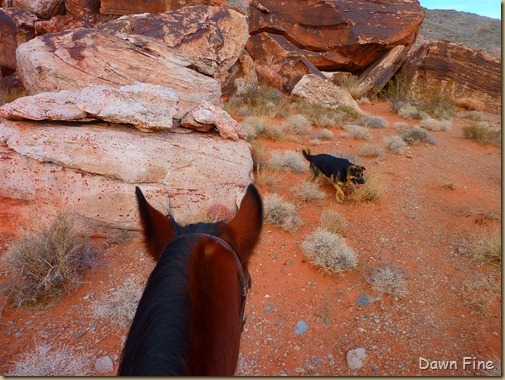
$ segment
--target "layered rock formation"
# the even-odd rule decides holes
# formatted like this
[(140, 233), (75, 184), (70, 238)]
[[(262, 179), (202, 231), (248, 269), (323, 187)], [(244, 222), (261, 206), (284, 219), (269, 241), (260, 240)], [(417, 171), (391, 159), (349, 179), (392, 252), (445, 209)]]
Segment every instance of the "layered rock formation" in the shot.
[(470, 108), (493, 113), (500, 113), (501, 107), (501, 62), (483, 51), (475, 51), (460, 44), (444, 41), (433, 41), (420, 44), (417, 48), (410, 52), (408, 62), (402, 69), (406, 79), (410, 86), (410, 96), (417, 101), (423, 101), (425, 97), (436, 93), (451, 100), (456, 104)]
[(0, 124), (0, 196), (30, 201), (42, 212), (54, 213), (61, 209), (72, 210), (88, 220), (118, 228), (139, 229), (134, 189), (137, 184), (154, 203), (172, 212), (178, 221), (185, 223), (199, 218), (206, 209), (217, 203), (223, 204), (231, 209), (235, 209), (237, 197), (251, 181), (252, 162), (249, 144), (243, 140), (233, 141), (205, 134), (177, 134), (166, 132), (147, 134), (121, 125), (89, 124), (75, 123), (71, 125), (7, 121)]
[(417, 0), (407, 1), (397, 0), (393, 1), (385, 0), (370, 1), (366, 0), (347, 1), (343, 0), (325, 0), (321, 1), (295, 0), (287, 2), (281, 2), (274, 0), (254, 0), (249, 7), (249, 30), (251, 37), (247, 44), (247, 50), (256, 61), (271, 56), (282, 59), (304, 56), (320, 70), (345, 71), (359, 73), (396, 46), (401, 45), (409, 47), (414, 43), (421, 23), (424, 17), (424, 12)]

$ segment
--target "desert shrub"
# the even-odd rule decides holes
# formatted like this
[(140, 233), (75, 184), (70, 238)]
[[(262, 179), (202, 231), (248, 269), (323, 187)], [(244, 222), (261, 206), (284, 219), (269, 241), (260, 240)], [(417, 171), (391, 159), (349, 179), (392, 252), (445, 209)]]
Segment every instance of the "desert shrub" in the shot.
[(334, 135), (333, 132), (327, 129), (321, 129), (323, 130), (319, 130), (312, 132), (311, 137), (318, 140), (329, 140), (333, 139)]
[(360, 140), (369, 141), (371, 138), (370, 132), (365, 128), (355, 125), (349, 125), (344, 127), (345, 133), (350, 136), (357, 140)]
[(426, 113), (420, 111), (413, 105), (409, 103), (407, 103), (399, 108), (397, 112), (399, 116), (400, 116), (406, 119), (422, 119), (422, 118), (425, 114)]
[(301, 135), (309, 133), (311, 129), (311, 123), (304, 115), (298, 114), (290, 115), (287, 119), (287, 126), (285, 130), (286, 132), (294, 134)]
[(287, 231), (297, 230), (301, 222), (301, 220), (297, 213), (296, 208), (293, 204), (285, 200), (277, 194), (267, 194), (264, 198), (264, 215), (265, 221), (277, 226)]
[(407, 76), (401, 73), (397, 73), (394, 77), (389, 80), (381, 91), (380, 90), (379, 96), (385, 99), (389, 103), (391, 108), (394, 112), (398, 112), (399, 109), (409, 103), (408, 87), (406, 77)]
[(319, 228), (306, 237), (302, 242), (301, 246), (306, 255), (313, 264), (332, 275), (336, 274), (342, 271), (356, 267), (358, 261), (356, 253), (348, 246), (345, 240), (342, 236), (326, 230)]
[(407, 143), (399, 136), (388, 136), (384, 137), (384, 144), (387, 150), (389, 150), (393, 152), (393, 153), (400, 154), (406, 149), (407, 145)]
[(380, 174), (374, 171), (371, 171), (365, 175), (365, 183), (358, 188), (354, 188), (350, 195), (350, 199), (359, 202), (379, 202), (383, 195), (385, 191), (385, 184), (383, 179)]
[(376, 116), (367, 116), (363, 118), (359, 121), (360, 125), (373, 128), (384, 128), (388, 127), (388, 122), (384, 118)]
[(456, 113), (455, 108), (451, 100), (448, 96), (443, 94), (441, 90), (433, 88), (426, 91), (425, 96), (418, 106), (420, 110), (425, 112), (436, 118), (441, 119), (448, 119), (453, 117)]
[(379, 144), (363, 144), (360, 149), (360, 155), (370, 157), (381, 157), (385, 155), (386, 153), (386, 149), (383, 145)]
[(250, 116), (245, 117), (241, 124), (248, 134), (248, 140), (252, 140), (258, 136), (264, 133), (268, 126), (268, 119), (264, 117)]
[(405, 125), (398, 128), (398, 135), (408, 144), (414, 145), (420, 142), (427, 142), (428, 136), (427, 132), (423, 129), (418, 126)]
[(282, 153), (278, 151), (273, 151), (270, 158), (266, 165), (272, 169), (281, 170), (287, 170), (300, 173), (308, 170), (307, 161), (299, 154), (293, 151), (286, 151)]
[(467, 118), (473, 121), (482, 121), (483, 117), (483, 112), (481, 111), (471, 111), (466, 114)]
[(293, 187), (291, 190), (294, 196), (303, 200), (304, 201), (310, 201), (317, 202), (322, 200), (326, 198), (326, 193), (320, 190), (317, 183), (304, 181)]
[(347, 228), (347, 221), (336, 211), (325, 209), (321, 214), (319, 223), (319, 227), (330, 232), (337, 234), (343, 235)]
[(65, 294), (70, 292), (80, 283), (85, 269), (90, 268), (96, 256), (96, 252), (85, 237), (80, 236), (74, 227), (74, 222), (68, 214), (60, 213), (48, 227), (43, 227), (39, 233), (23, 237), (20, 241), (12, 245), (2, 259), (7, 271), (11, 274), (11, 280), (2, 290), (8, 299), (19, 306), (28, 306), (47, 305), (59, 300)]
[(228, 113), (232, 114), (247, 116), (272, 117), (286, 117), (288, 111), (289, 99), (278, 89), (264, 85), (258, 85), (256, 86), (252, 86), (242, 95), (233, 97), (226, 103), (224, 108)]
[(330, 108), (320, 104), (318, 105), (313, 105), (303, 100), (293, 98), (293, 103), (292, 108), (298, 113), (303, 115), (314, 125), (322, 127), (333, 127), (338, 126), (347, 121), (354, 121), (358, 120), (362, 117), (354, 108), (346, 106), (339, 107), (336, 109)]
[(489, 263), (501, 263), (501, 233), (499, 229), (495, 229), (488, 231), (483, 231), (477, 234), (473, 234), (468, 238), (465, 241), (464, 245), (468, 256), (472, 262), (478, 265), (481, 265)]
[(252, 151), (251, 154), (254, 168), (258, 168), (260, 166), (264, 164), (266, 154), (262, 142), (259, 140), (252, 140), (250, 144), (251, 144)]
[(367, 279), (373, 286), (375, 290), (382, 294), (388, 294), (394, 297), (403, 297), (406, 293), (406, 281), (402, 272), (402, 271), (397, 268), (393, 268), (386, 264), (384, 264), (380, 267), (376, 268), (372, 268), (372, 273)]
[(275, 186), (280, 183), (282, 179), (279, 171), (261, 165), (256, 167), (256, 172), (255, 183), (261, 186)]
[(501, 128), (496, 128), (490, 127), (487, 122), (478, 122), (463, 127), (463, 133), (464, 137), (468, 139), (472, 139), (480, 142), (484, 144), (489, 144), (497, 146), (501, 146)]
[(207, 217), (202, 221), (214, 223), (220, 221), (229, 221), (233, 218), (234, 214), (227, 206), (223, 204), (218, 203), (210, 206), (207, 210)]
[(366, 104), (370, 104), (370, 99), (367, 97), (361, 97), (358, 101), (361, 103)]
[(425, 118), (421, 120), (421, 124), (420, 126), (425, 129), (431, 131), (448, 131), (452, 128), (452, 124), (450, 120), (439, 120), (429, 117)]
[(464, 304), (470, 306), (478, 312), (487, 315), (492, 315), (490, 305), (500, 294), (500, 283), (499, 278), (482, 273), (476, 273), (469, 278), (464, 278), (461, 289), (459, 293), (463, 296)]
[(62, 377), (71, 376), (88, 376), (92, 375), (90, 361), (85, 357), (76, 353), (74, 350), (65, 345), (39, 344), (31, 351), (22, 354), (20, 360), (13, 362), (13, 368), (5, 375), (10, 376), (30, 377), (33, 376), (39, 377), (54, 376)]
[(136, 279), (127, 278), (124, 283), (115, 288), (110, 290), (106, 295), (99, 299), (93, 301), (92, 305), (93, 313), (97, 318), (104, 319), (116, 325), (120, 325), (124, 327), (128, 327), (133, 319), (139, 302), (143, 292), (143, 288)]
[(352, 99), (358, 99), (361, 93), (359, 84), (359, 80), (357, 76), (353, 75), (348, 75), (343, 82), (341, 86), (344, 89), (354, 98)]

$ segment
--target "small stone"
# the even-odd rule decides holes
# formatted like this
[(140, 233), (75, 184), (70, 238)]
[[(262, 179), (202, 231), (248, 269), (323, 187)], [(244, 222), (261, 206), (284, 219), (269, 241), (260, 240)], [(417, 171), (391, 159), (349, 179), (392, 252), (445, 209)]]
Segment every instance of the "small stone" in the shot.
[(264, 310), (267, 311), (271, 311), (273, 308), (273, 306), (269, 305), (267, 306), (266, 306)]
[(366, 295), (361, 295), (356, 302), (357, 304), (361, 306), (365, 306), (369, 304), (370, 302), (370, 300), (368, 296)]
[(295, 333), (300, 334), (300, 335), (305, 333), (308, 329), (309, 326), (308, 325), (305, 321), (302, 320), (298, 322), (295, 331)]
[(354, 370), (363, 367), (363, 360), (367, 357), (365, 348), (359, 348), (352, 350), (348, 351), (347, 356), (347, 362), (350, 368)]
[(96, 370), (98, 374), (105, 374), (113, 371), (113, 364), (112, 360), (109, 356), (105, 356), (96, 360), (95, 365), (95, 370)]

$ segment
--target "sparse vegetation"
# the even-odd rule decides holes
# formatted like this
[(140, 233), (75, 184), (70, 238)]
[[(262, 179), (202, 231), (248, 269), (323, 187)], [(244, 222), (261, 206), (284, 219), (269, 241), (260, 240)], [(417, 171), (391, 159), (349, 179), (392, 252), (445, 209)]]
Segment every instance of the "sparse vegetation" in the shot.
[(483, 117), (483, 112), (481, 111), (471, 111), (467, 113), (467, 118), (473, 121), (482, 121)]
[(468, 139), (472, 139), (480, 142), (484, 144), (489, 144), (497, 146), (501, 146), (501, 128), (496, 128), (490, 127), (487, 122), (478, 122), (463, 127), (463, 133), (464, 137)]
[(230, 221), (234, 215), (232, 211), (225, 205), (218, 203), (210, 206), (207, 210), (207, 217), (202, 221), (214, 223), (220, 221)]
[(301, 220), (297, 213), (296, 208), (293, 204), (285, 200), (277, 194), (267, 194), (264, 198), (264, 215), (265, 221), (277, 226), (287, 231), (296, 231), (301, 223)]
[(241, 122), (242, 126), (248, 134), (248, 140), (252, 140), (264, 133), (268, 126), (268, 119), (264, 117), (252, 116), (248, 116)]
[(354, 188), (349, 197), (353, 200), (357, 202), (379, 202), (383, 195), (385, 191), (385, 183), (380, 174), (374, 171), (370, 171), (365, 177), (365, 183), (358, 188)]
[(324, 200), (326, 197), (326, 193), (320, 190), (318, 184), (313, 182), (304, 181), (294, 186), (291, 190), (294, 196), (304, 201), (308, 201), (317, 202)]
[(416, 107), (409, 103), (402, 105), (397, 111), (399, 116), (400, 116), (406, 119), (422, 119), (423, 115), (423, 113), (419, 111)]
[(337, 109), (333, 109), (322, 105), (312, 105), (303, 100), (293, 99), (293, 103), (292, 108), (298, 113), (303, 115), (314, 125), (322, 127), (336, 127), (349, 120), (349, 122), (358, 120), (362, 117), (357, 111), (352, 108), (342, 106)]
[(388, 136), (384, 137), (384, 142), (386, 149), (392, 151), (393, 153), (400, 154), (407, 148), (407, 143), (399, 136)]
[(405, 276), (400, 269), (384, 264), (381, 266), (376, 268), (372, 268), (372, 273), (367, 280), (373, 285), (373, 288), (381, 294), (387, 294), (394, 297), (403, 297), (407, 291)]
[(336, 211), (325, 209), (321, 214), (319, 224), (320, 228), (336, 234), (344, 235), (347, 228), (347, 221)]
[(386, 153), (386, 149), (384, 145), (378, 144), (363, 144), (361, 147), (360, 151), (360, 155), (370, 157), (383, 157)]
[(306, 255), (311, 261), (315, 265), (319, 267), (330, 274), (334, 275), (342, 271), (354, 268), (358, 262), (357, 255), (347, 244), (344, 238), (337, 234), (321, 228), (318, 228), (311, 234), (304, 239), (301, 246)]
[(333, 132), (327, 129), (321, 129), (323, 130), (318, 130), (314, 132), (312, 132), (311, 137), (312, 135), (313, 139), (322, 140), (329, 140), (333, 139), (334, 135)]
[(303, 115), (299, 114), (291, 115), (287, 118), (287, 125), (284, 131), (294, 134), (299, 135), (303, 135), (309, 133), (311, 129), (311, 124), (309, 120)]
[(109, 291), (109, 293), (100, 299), (94, 301), (92, 307), (94, 315), (98, 318), (104, 319), (116, 325), (120, 325), (124, 327), (128, 327), (133, 319), (139, 302), (143, 292), (143, 288), (138, 281), (132, 278), (127, 278), (124, 283)]
[(466, 253), (472, 262), (480, 266), (489, 263), (500, 265), (501, 261), (501, 231), (496, 228), (492, 230), (484, 230), (477, 234), (472, 234), (465, 242)]
[(286, 117), (289, 107), (289, 99), (279, 90), (275, 88), (263, 85), (257, 85), (249, 88), (247, 92), (240, 96), (233, 96), (224, 108), (230, 114), (246, 116), (271, 117)]
[(286, 151), (282, 153), (278, 151), (274, 151), (268, 161), (267, 166), (273, 169), (278, 170), (287, 170), (299, 173), (307, 171), (308, 169), (307, 161), (299, 154), (293, 151)]
[(398, 127), (398, 135), (408, 144), (413, 145), (417, 144), (421, 142), (428, 142), (428, 135), (426, 131), (418, 126), (402, 125)]
[(373, 116), (367, 116), (363, 118), (359, 121), (360, 125), (373, 128), (384, 128), (388, 127), (388, 122), (383, 117)]
[(60, 377), (75, 376), (88, 376), (93, 375), (90, 366), (90, 361), (84, 356), (75, 352), (74, 350), (65, 345), (43, 344), (37, 344), (32, 351), (22, 354), (20, 359), (14, 362), (12, 370), (6, 376), (25, 377), (43, 377), (56, 376)]
[(463, 279), (462, 287), (460, 293), (463, 296), (465, 304), (473, 308), (480, 313), (487, 315), (492, 314), (490, 307), (492, 303), (500, 293), (500, 281), (493, 276), (482, 273), (476, 273), (470, 278)]
[(439, 120), (429, 117), (428, 117), (421, 120), (421, 124), (420, 126), (425, 129), (431, 131), (448, 131), (452, 128), (452, 124), (450, 120)]
[(357, 140), (360, 140), (369, 141), (371, 138), (370, 132), (365, 128), (355, 125), (348, 125), (344, 127), (345, 133), (350, 136)]
[(68, 214), (60, 213), (48, 227), (43, 227), (39, 233), (23, 237), (20, 241), (12, 245), (3, 258), (4, 267), (11, 275), (11, 280), (1, 289), (6, 298), (18, 306), (27, 306), (31, 307), (48, 305), (53, 303), (72, 290), (80, 283), (84, 270), (90, 268), (96, 256), (96, 252), (85, 237), (80, 236), (74, 227), (74, 222)]

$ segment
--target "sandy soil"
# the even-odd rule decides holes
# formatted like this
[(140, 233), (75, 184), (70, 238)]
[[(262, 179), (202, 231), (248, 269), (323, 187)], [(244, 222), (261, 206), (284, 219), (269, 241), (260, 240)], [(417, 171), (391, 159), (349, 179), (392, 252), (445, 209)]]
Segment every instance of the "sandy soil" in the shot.
[[(243, 335), (237, 374), (275, 376), (319, 375), (358, 376), (473, 375), (484, 373), (472, 367), (479, 360), (492, 360), (497, 366), (501, 357), (501, 290), (480, 294), (463, 294), (464, 281), (485, 275), (497, 284), (501, 281), (500, 270), (490, 265), (480, 267), (470, 262), (461, 249), (464, 239), (471, 234), (499, 226), (501, 222), (501, 157), (499, 148), (464, 139), (460, 128), (469, 121), (458, 116), (449, 132), (429, 132), (437, 144), (417, 144), (398, 156), (389, 152), (382, 158), (358, 157), (369, 173), (377, 172), (387, 186), (382, 197), (377, 203), (335, 202), (333, 188), (322, 180), (320, 187), (328, 196), (323, 203), (304, 202), (294, 197), (290, 191), (293, 186), (310, 178), (308, 173), (281, 172), (275, 185), (258, 186), (263, 196), (274, 191), (295, 204), (303, 223), (296, 232), (286, 232), (268, 223), (250, 266), (253, 285), (248, 297), (246, 311), (248, 318)], [(100, 248), (100, 263), (86, 274), (83, 284), (54, 308), (43, 311), (17, 310), (5, 305), (0, 320), (0, 374), (7, 373), (20, 355), (43, 341), (67, 344), (90, 359), (90, 363), (106, 355), (117, 360), (127, 328), (95, 318), (91, 309), (91, 303), (122, 283), (129, 277), (146, 278), (154, 265), (144, 253), (139, 237), (129, 239), (95, 239)], [(358, 255), (359, 264), (356, 268), (333, 276), (321, 272), (306, 259), (300, 247), (301, 241), (317, 227), (321, 212), (326, 209), (335, 210), (346, 219), (348, 226), (344, 236), (348, 244)], [(0, 198), (0, 254), (38, 220), (29, 214), (26, 205), (18, 201)], [(385, 265), (402, 272), (406, 280), (406, 295), (399, 298), (379, 294), (368, 280), (373, 270)], [(388, 119), (389, 128), (370, 130), (373, 142), (382, 142), (382, 137), (396, 134), (393, 124), (398, 121), (407, 121), (392, 113), (384, 101), (360, 105), (368, 113)], [(333, 128), (334, 138), (328, 143), (310, 146), (312, 153), (322, 153), (337, 149), (342, 152), (356, 154), (365, 142), (342, 136), (343, 129)], [(269, 149), (301, 151), (311, 138), (305, 135), (297, 141), (262, 142)], [(351, 370), (347, 362), (347, 352), (360, 347), (367, 351), (361, 369)], [(451, 369), (420, 369), (419, 358), (434, 361), (455, 361)], [(486, 300), (488, 308), (484, 311), (471, 304), (472, 297)], [(297, 322), (304, 320), (309, 327), (303, 335), (295, 333)], [(363, 294), (376, 301), (362, 307), (356, 302)], [(489, 115), (491, 123), (499, 123), (499, 118)], [(465, 356), (469, 364), (462, 366)]]

